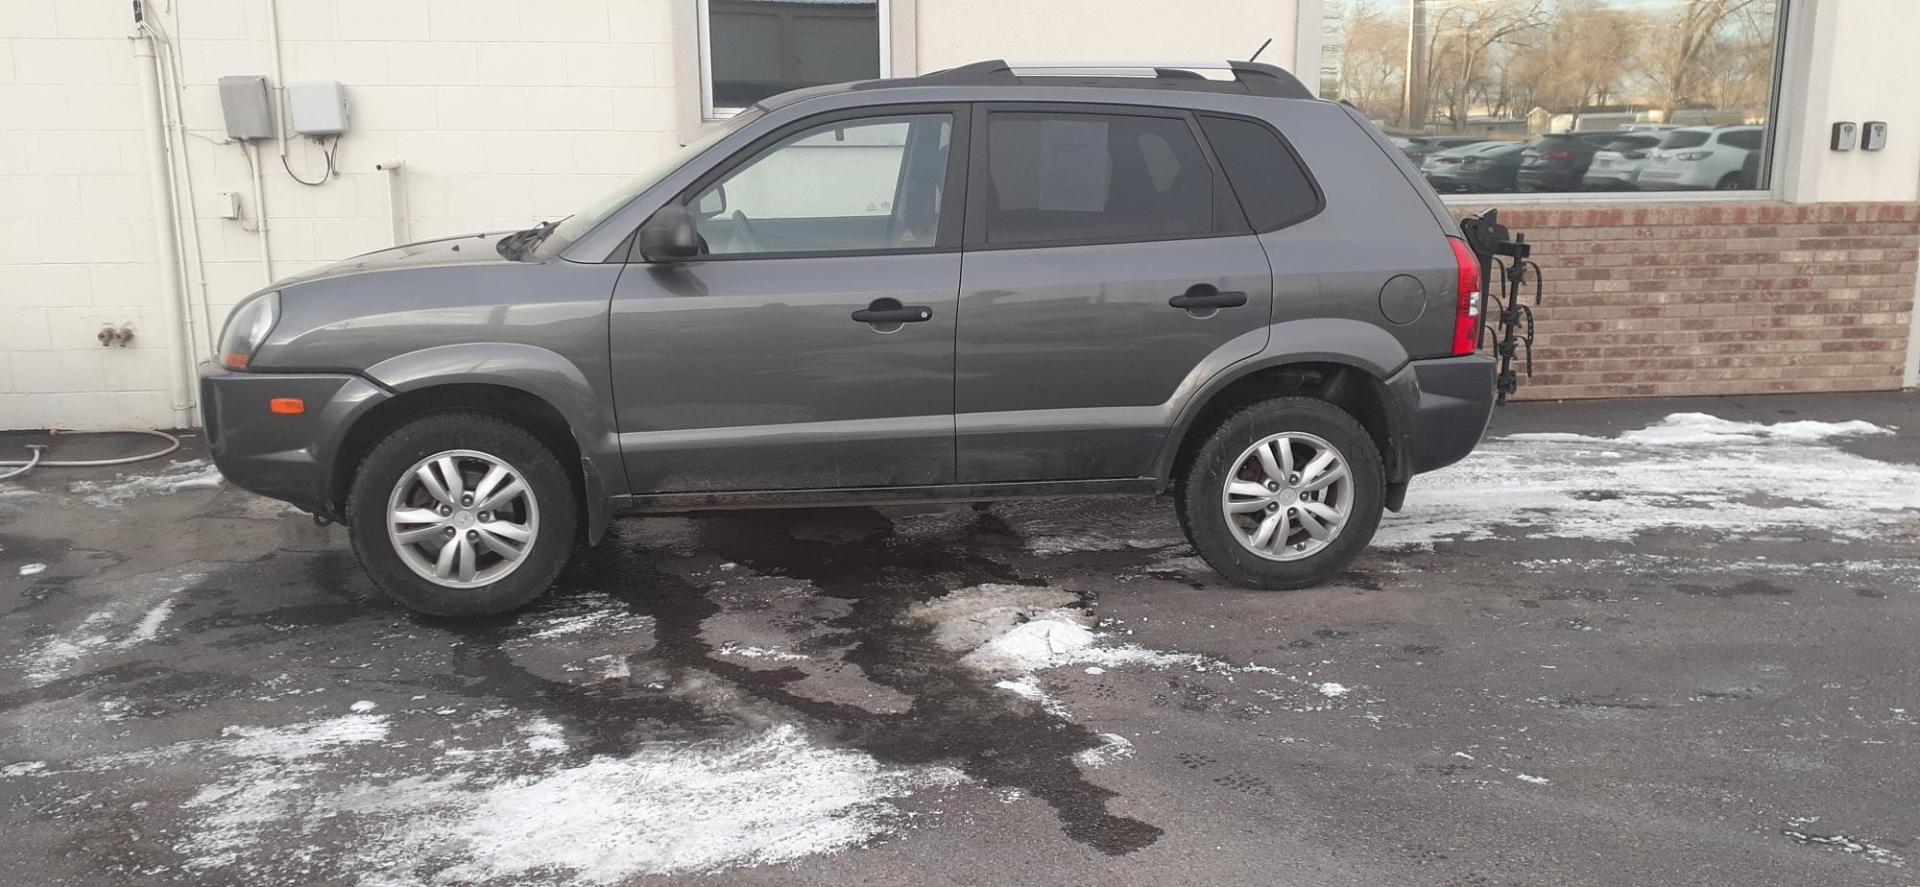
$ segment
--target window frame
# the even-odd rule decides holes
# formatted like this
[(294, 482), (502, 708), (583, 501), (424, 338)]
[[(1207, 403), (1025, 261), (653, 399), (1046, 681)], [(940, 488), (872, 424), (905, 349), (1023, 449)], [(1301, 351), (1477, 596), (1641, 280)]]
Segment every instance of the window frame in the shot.
[[(1191, 109), (1123, 104), (1035, 101), (972, 102), (972, 121), (966, 182), (966, 211), (963, 246), (967, 251), (1037, 249), (1114, 244), (1163, 242), (1249, 235), (1254, 233), (1219, 161)], [(1211, 176), (1213, 230), (1191, 234), (1077, 238), (993, 244), (986, 239), (988, 190), (991, 185), (988, 142), (991, 113), (1082, 115), (1110, 117), (1143, 117), (1180, 120), (1198, 145)], [(1223, 205), (1238, 224), (1230, 229), (1221, 229)]]
[[(703, 123), (725, 120), (743, 111), (747, 106), (717, 106), (713, 97), (711, 22), (710, 0), (694, 0), (694, 19), (697, 33), (695, 51), (698, 75), (699, 119)], [(889, 76), (892, 60), (890, 5), (889, 0), (876, 0), (877, 10), (878, 70), (875, 76), (882, 78)]]
[[(839, 250), (776, 251), (752, 253), (703, 254), (678, 261), (682, 264), (726, 261), (887, 256), (911, 256), (955, 252), (961, 248), (971, 121), (966, 103), (919, 103), (866, 106), (818, 113), (787, 122), (745, 144), (709, 168), (663, 203), (686, 205), (705, 190), (761, 156), (768, 149), (801, 132), (836, 122), (894, 118), (930, 114), (946, 114), (951, 120), (946, 171), (934, 244), (924, 247)], [(637, 236), (627, 250), (629, 262), (646, 262), (639, 253)]]

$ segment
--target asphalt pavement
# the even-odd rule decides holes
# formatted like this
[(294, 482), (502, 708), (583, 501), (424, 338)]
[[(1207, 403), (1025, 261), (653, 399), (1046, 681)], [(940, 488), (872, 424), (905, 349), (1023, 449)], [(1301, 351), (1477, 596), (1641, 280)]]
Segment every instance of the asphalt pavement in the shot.
[[(1882, 394), (1518, 404), (1501, 409), (1483, 447), (1461, 465), (1422, 479), (1356, 567), (1322, 589), (1276, 593), (1232, 589), (1192, 556), (1165, 500), (1110, 498), (933, 508), (807, 510), (623, 519), (550, 598), (514, 617), (460, 621), (419, 618), (382, 599), (355, 565), (342, 532), (219, 481), (195, 440), (167, 458), (116, 469), (38, 471), (0, 486), (0, 858), (13, 884), (579, 884), (1916, 885), (1920, 873), (1920, 395)], [(59, 438), (61, 456), (133, 450), (148, 442)], [(31, 438), (0, 434), (0, 459)]]

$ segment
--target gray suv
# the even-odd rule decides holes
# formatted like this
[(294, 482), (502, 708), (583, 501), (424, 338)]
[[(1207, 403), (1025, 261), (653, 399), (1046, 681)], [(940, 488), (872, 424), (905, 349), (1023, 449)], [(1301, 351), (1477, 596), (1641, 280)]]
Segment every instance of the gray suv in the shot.
[(759, 102), (579, 214), (522, 231), (446, 238), (371, 253), (280, 282), (235, 307), (201, 385), (213, 459), (233, 483), (346, 525), (359, 560), (379, 586), (410, 608), (445, 616), (509, 611), (543, 594), (580, 545), (600, 542), (614, 513), (1168, 493), (1197, 552), (1234, 584), (1273, 589), (1309, 586), (1345, 568), (1369, 542), (1384, 509), (1399, 509), (1412, 476), (1462, 459), (1481, 438), (1493, 401), (1494, 360), (1477, 353), (1479, 269), (1449, 214), (1401, 152), (1351, 107), (1316, 99), (1288, 72), (1258, 63), (1078, 67), (990, 61), (918, 77), (803, 89)]

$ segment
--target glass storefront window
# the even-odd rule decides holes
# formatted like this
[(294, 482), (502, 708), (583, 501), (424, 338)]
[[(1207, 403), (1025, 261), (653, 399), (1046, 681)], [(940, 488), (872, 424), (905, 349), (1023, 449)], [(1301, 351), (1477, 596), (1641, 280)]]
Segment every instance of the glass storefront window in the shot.
[(1766, 188), (1785, 0), (1323, 0), (1321, 96), (1351, 103), (1387, 132), (1442, 193), (1741, 190)]

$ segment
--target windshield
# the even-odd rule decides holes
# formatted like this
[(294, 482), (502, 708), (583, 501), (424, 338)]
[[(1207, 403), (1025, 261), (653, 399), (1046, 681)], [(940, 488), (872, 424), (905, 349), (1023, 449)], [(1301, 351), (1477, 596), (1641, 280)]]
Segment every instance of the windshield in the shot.
[(555, 255), (646, 190), (709, 147), (763, 115), (765, 110), (757, 105), (742, 111), (678, 150), (660, 158), (636, 175), (586, 208), (560, 221), (551, 234), (540, 243), (538, 254), (544, 256)]

